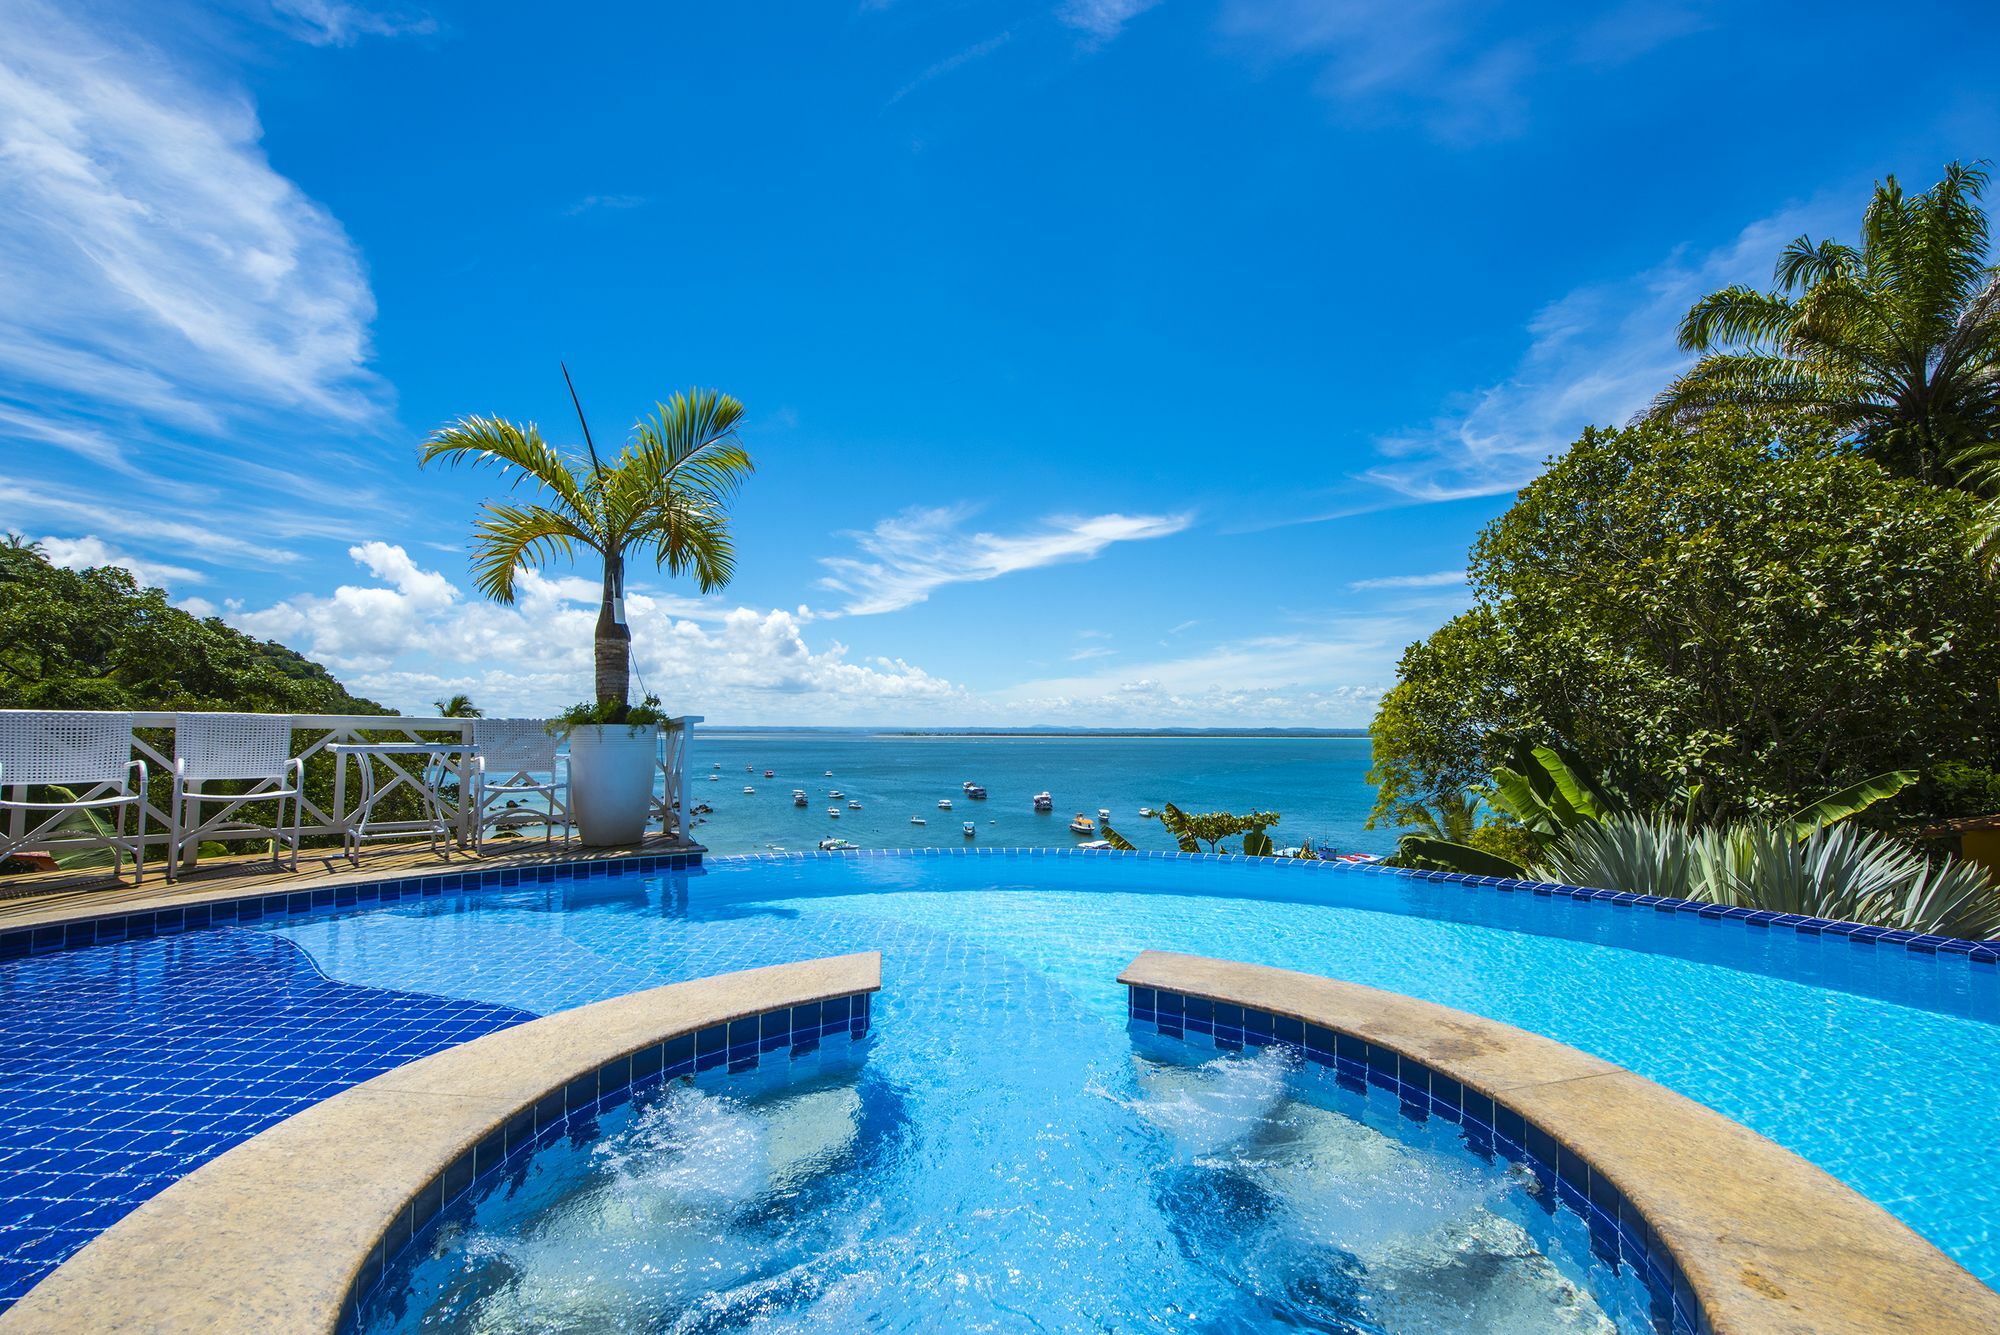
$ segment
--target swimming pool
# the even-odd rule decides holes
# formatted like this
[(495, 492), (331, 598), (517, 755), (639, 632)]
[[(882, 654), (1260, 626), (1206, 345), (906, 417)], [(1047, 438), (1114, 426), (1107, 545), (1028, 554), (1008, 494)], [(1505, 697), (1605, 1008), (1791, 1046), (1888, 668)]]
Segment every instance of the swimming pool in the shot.
[[(856, 950), (883, 951), (882, 1036), (949, 1017), (951, 1039), (908, 1078), (918, 1090), (950, 1091), (994, 1044), (1013, 1054), (1020, 1084), (966, 1131), (965, 1164), (984, 1154), (1016, 1176), (1023, 1209), (1073, 1200), (1102, 1108), (1089, 1082), (1129, 1058), (1118, 969), (1149, 946), (1302, 969), (1418, 996), (1545, 1034), (1631, 1068), (1747, 1124), (1871, 1196), (1991, 1285), (2000, 1280), (2000, 1191), (1983, 1159), (2000, 1135), (2000, 982), (1991, 963), (1636, 907), (1284, 864), (990, 854), (983, 856), (726, 859), (683, 871), (598, 874), (305, 914), (70, 950), (0, 964), (6, 1068), (0, 1099), (0, 1273), (10, 1299), (126, 1210), (215, 1153), (333, 1090), (473, 1035), (635, 989), (726, 970)], [(1087, 1219), (1050, 1236), (1093, 1237)]]

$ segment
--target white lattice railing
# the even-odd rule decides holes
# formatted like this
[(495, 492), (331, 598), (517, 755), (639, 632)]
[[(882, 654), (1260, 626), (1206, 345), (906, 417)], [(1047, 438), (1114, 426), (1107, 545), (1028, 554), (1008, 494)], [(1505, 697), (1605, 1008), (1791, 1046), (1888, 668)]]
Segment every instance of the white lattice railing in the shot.
[[(474, 721), (417, 716), (297, 715), (292, 718), (295, 745), (302, 733), (310, 737), (296, 752), (312, 774), (330, 774), (335, 763), (388, 763), (381, 760), (344, 762), (326, 749), (334, 744), (393, 741), (445, 741), (469, 746)], [(681, 834), (680, 813), (687, 808), (688, 768), (693, 729), (701, 716), (684, 716), (663, 722), (659, 784), (651, 808), (663, 834)], [(174, 712), (133, 712), (134, 758), (145, 761), (155, 781), (143, 807), (146, 845), (165, 853), (170, 821), (168, 812), (154, 800), (163, 792), (159, 779), (173, 773), (173, 748), (170, 739), (163, 748), (152, 744), (159, 732), (173, 733)], [(310, 790), (302, 802), (304, 836), (343, 836), (360, 817), (360, 784), (342, 784), (350, 810), (327, 810)], [(459, 781), (441, 791), (442, 804), (462, 842), (470, 841), (470, 812), (459, 797), (468, 790), (462, 765), (457, 771)], [(425, 833), (433, 829), (430, 818), (403, 820), (370, 819), (369, 834)], [(10, 813), (9, 840), (27, 833), (20, 813)], [(25, 849), (76, 847), (69, 839), (22, 845)], [(16, 800), (27, 797), (26, 786), (9, 787)], [(558, 765), (567, 766), (567, 754), (558, 754)]]

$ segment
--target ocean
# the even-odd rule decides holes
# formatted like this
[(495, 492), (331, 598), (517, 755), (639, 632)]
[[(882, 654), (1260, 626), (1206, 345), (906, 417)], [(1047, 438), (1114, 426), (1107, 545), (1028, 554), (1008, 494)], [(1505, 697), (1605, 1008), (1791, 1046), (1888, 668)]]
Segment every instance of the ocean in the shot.
[[(873, 849), (964, 845), (963, 822), (975, 822), (974, 841), (999, 846), (1070, 846), (1082, 841), (1066, 828), (1073, 815), (1107, 808), (1117, 832), (1140, 848), (1175, 848), (1156, 820), (1139, 817), (1139, 808), (1171, 802), (1187, 811), (1275, 810), (1283, 817), (1270, 833), (1280, 847), (1310, 840), (1345, 851), (1387, 854), (1395, 847), (1397, 830), (1362, 828), (1375, 796), (1366, 778), (1371, 742), (1365, 737), (1130, 736), (1095, 734), (1018, 736), (918, 735), (843, 729), (697, 729), (694, 735), (692, 801), (711, 805), (694, 837), (716, 854), (814, 849), (821, 838), (840, 837)], [(960, 785), (967, 780), (986, 786), (989, 799), (966, 799)], [(1051, 792), (1055, 810), (1036, 814), (1032, 795)], [(808, 805), (794, 806), (792, 789), (805, 788)], [(938, 810), (939, 799), (950, 799), (953, 810)]]

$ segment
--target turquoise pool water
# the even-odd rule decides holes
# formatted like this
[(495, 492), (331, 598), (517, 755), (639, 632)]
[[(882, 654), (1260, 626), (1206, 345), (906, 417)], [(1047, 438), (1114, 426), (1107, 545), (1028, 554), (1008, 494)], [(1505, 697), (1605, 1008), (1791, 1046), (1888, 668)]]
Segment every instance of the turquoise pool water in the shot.
[[(932, 1058), (905, 1071), (906, 1096), (948, 1098), (968, 1080), (991, 1079), (990, 1054), (1004, 1052), (1023, 1078), (963, 1132), (968, 1164), (1019, 1180), (1019, 1209), (1071, 1208), (1109, 1160), (1091, 1148), (1101, 1129), (1072, 1094), (1104, 1083), (1130, 1057), (1117, 971), (1144, 947), (1175, 949), (1307, 970), (1422, 997), (1546, 1034), (1636, 1070), (1755, 1128), (1877, 1200), (1991, 1285), (2000, 1280), (2000, 1190), (1987, 1159), (2000, 1137), (2000, 983), (1990, 965), (1637, 909), (1369, 875), (1263, 865), (1130, 859), (931, 856), (718, 861), (686, 873), (614, 876), (460, 895), (271, 926), (337, 981), (539, 1013), (716, 971), (863, 949), (883, 951), (882, 1038), (944, 1025)], [(991, 1286), (1006, 1267), (970, 1240), (953, 1273)], [(1057, 1210), (1051, 1236), (1099, 1237)]]

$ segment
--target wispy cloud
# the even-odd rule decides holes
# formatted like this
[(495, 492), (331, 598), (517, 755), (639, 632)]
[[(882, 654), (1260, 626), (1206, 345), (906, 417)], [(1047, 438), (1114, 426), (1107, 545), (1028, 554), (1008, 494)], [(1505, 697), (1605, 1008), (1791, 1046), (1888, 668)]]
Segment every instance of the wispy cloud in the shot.
[(337, 221), (268, 164), (254, 111), (240, 93), (202, 87), (123, 33), (88, 28), (53, 6), (23, 0), (0, 9), (0, 268), (7, 275), (8, 299), (0, 308), (0, 402), (10, 419), (0, 429), (99, 457), (159, 425), (213, 432), (243, 412), (298, 414), (351, 427), (382, 421), (388, 390), (367, 368), (374, 301), (357, 252)]
[(436, 18), (419, 10), (380, 10), (339, 0), (272, 0), (272, 6), (296, 36), (315, 45), (350, 45), (366, 36), (397, 36), (431, 34), (439, 28)]
[(891, 95), (884, 104), (884, 109), (891, 107), (932, 81), (993, 53), (1011, 41), (1013, 34), (1009, 29), (965, 48), (931, 65)]
[(1422, 574), (1410, 574), (1363, 579), (1349, 582), (1347, 587), (1352, 591), (1434, 588), (1460, 585), (1466, 582), (1466, 573), (1463, 569)]
[(621, 211), (639, 208), (649, 203), (648, 197), (630, 194), (591, 194), (578, 199), (564, 209), (565, 215), (573, 217), (596, 211)]
[(1092, 646), (1078, 649), (1067, 656), (1070, 661), (1086, 661), (1114, 656), (1118, 651), (1106, 646)]
[(1084, 32), (1093, 45), (1105, 43), (1117, 37), (1129, 21), (1158, 4), (1160, 0), (1066, 0), (1055, 12), (1061, 23)]
[(1192, 514), (1142, 515), (1052, 516), (1035, 529), (1017, 533), (965, 532), (961, 526), (972, 514), (968, 508), (916, 508), (881, 521), (868, 531), (848, 533), (865, 557), (824, 557), (821, 564), (831, 572), (818, 586), (847, 596), (845, 613), (863, 615), (894, 611), (926, 600), (933, 590), (951, 584), (989, 580), (1007, 574), (1055, 564), (1093, 559), (1112, 544), (1164, 537), (1184, 530), (1192, 521)]
[(1531, 87), (1537, 79), (1580, 68), (1602, 69), (1629, 61), (1705, 25), (1694, 6), (1660, 6), (1633, 1), (1577, 28), (1524, 32), (1514, 9), (1456, 0), (1227, 0), (1220, 18), (1221, 30), (1257, 59), (1305, 59), (1319, 62), (1316, 90), (1356, 121), (1419, 122), (1441, 141), (1470, 144), (1511, 137), (1523, 131), (1529, 119)]
[(1824, 202), (1791, 207), (1749, 226), (1729, 242), (1706, 252), (1678, 250), (1660, 263), (1628, 278), (1578, 288), (1542, 309), (1527, 327), (1532, 342), (1508, 378), (1467, 395), (1465, 405), (1417, 428), (1377, 442), (1388, 461), (1361, 476), (1400, 496), (1419, 501), (1450, 500), (1511, 492), (1532, 477), (1588, 425), (1620, 425), (1642, 410), (1689, 359), (1676, 345), (1679, 319), (1699, 296), (1732, 283), (1768, 284), (1774, 260), (1784, 243), (1804, 232), (1823, 234), (1850, 220)]

